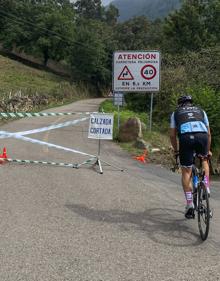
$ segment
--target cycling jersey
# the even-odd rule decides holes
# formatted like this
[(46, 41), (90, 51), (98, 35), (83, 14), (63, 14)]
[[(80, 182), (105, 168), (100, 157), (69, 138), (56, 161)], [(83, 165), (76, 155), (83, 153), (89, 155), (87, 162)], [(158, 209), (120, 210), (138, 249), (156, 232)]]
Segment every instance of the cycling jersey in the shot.
[(171, 117), (170, 128), (176, 128), (179, 136), (186, 133), (199, 133), (199, 132), (203, 133), (207, 133), (208, 131), (209, 122), (207, 116), (207, 114), (201, 109), (197, 107), (193, 106), (187, 106), (183, 107), (179, 107), (176, 111), (172, 113)]
[(187, 167), (191, 167), (193, 162), (193, 153), (195, 152), (203, 156), (208, 155), (208, 131), (209, 123), (207, 115), (203, 110), (197, 107), (193, 106), (185, 106), (183, 107), (179, 107), (176, 111), (172, 113), (170, 125), (170, 128), (176, 128), (178, 133), (179, 141), (179, 152), (180, 162), (181, 166)]

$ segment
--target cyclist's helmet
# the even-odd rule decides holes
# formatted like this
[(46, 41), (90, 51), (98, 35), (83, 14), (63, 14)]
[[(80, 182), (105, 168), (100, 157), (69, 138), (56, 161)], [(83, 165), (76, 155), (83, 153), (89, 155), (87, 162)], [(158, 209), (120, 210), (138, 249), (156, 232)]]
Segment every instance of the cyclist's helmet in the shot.
[(187, 103), (192, 103), (193, 101), (191, 96), (189, 95), (185, 95), (187, 96), (180, 96), (178, 99), (178, 105), (181, 105)]

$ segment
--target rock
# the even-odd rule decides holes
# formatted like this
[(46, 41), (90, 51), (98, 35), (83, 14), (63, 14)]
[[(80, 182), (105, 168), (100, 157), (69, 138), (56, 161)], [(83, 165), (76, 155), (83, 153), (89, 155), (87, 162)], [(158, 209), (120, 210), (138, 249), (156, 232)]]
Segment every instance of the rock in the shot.
[(140, 119), (136, 117), (131, 117), (133, 118), (129, 118), (123, 125), (121, 125), (119, 132), (119, 141), (124, 142), (129, 142), (137, 140), (138, 138), (142, 138), (142, 134), (141, 125)]
[(149, 146), (148, 142), (147, 144), (143, 139), (138, 138), (135, 142), (134, 145), (135, 148), (142, 149), (147, 149)]

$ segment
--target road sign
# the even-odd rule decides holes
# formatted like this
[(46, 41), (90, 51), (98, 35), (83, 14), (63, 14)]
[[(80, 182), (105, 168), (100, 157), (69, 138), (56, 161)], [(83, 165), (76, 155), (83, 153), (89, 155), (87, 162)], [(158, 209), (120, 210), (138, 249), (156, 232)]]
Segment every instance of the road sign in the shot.
[(124, 98), (124, 94), (121, 92), (114, 92), (114, 105), (123, 106)]
[(125, 66), (120, 74), (118, 78), (118, 80), (134, 80), (134, 78), (129, 69), (127, 66)]
[(90, 117), (89, 130), (88, 134), (88, 138), (95, 139), (99, 139), (112, 140), (113, 138), (113, 114), (97, 113), (95, 114), (91, 114)]
[(147, 80), (151, 80), (156, 76), (157, 72), (156, 68), (151, 64), (146, 64), (141, 70), (141, 74), (143, 78)]
[(160, 89), (160, 51), (115, 51), (113, 59), (113, 90), (123, 92), (158, 92)]

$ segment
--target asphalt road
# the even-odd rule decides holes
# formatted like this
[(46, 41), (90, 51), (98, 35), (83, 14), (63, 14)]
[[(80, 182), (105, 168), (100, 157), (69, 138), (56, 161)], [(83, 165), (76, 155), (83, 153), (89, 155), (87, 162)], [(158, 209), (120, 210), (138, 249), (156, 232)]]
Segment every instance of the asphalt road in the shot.
[[(114, 166), (106, 166), (101, 162), (104, 173), (100, 174), (90, 165), (85, 165), (77, 169), (44, 165), (8, 163), (0, 167), (0, 280), (5, 281), (141, 281), (169, 281), (176, 280), (187, 281), (208, 280), (213, 281), (220, 280), (220, 201), (219, 182), (212, 182), (212, 193), (211, 204), (214, 210), (214, 217), (211, 224), (210, 234), (206, 242), (201, 242), (196, 220), (185, 220), (183, 213), (185, 201), (180, 184), (180, 176), (161, 167), (148, 164), (143, 165), (133, 159), (124, 151), (111, 141), (101, 141), (101, 161), (107, 161)], [(12, 138), (0, 139), (0, 148), (7, 147), (8, 158), (38, 160), (72, 163), (81, 163), (90, 157)], [(88, 120), (71, 126), (27, 136), (40, 140), (94, 155), (98, 154), (98, 141), (88, 139)], [(11, 132), (25, 131), (75, 119), (81, 119), (81, 115), (70, 116), (26, 118), (15, 121), (1, 127), (0, 130)], [(73, 104), (50, 110), (52, 112), (76, 112), (96, 111), (101, 100), (78, 101)], [(113, 165), (124, 169), (123, 173)]]

